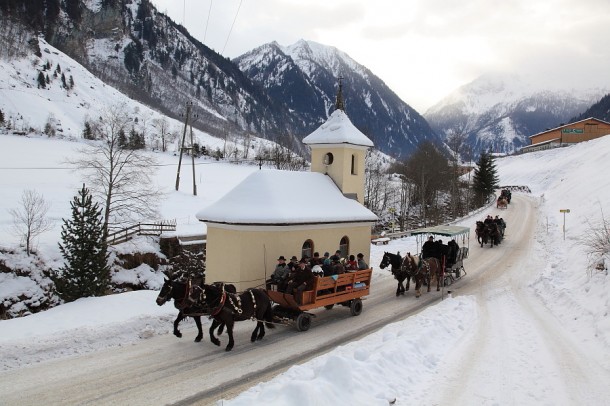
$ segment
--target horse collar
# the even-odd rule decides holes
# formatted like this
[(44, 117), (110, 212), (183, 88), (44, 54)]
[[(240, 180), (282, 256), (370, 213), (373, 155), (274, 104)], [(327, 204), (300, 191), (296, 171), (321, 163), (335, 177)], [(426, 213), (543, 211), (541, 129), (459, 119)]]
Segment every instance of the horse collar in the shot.
[(226, 291), (225, 293), (223, 289), (223, 293), (220, 300), (218, 307), (211, 312), (211, 316), (216, 316), (222, 309), (224, 305), (226, 298)]

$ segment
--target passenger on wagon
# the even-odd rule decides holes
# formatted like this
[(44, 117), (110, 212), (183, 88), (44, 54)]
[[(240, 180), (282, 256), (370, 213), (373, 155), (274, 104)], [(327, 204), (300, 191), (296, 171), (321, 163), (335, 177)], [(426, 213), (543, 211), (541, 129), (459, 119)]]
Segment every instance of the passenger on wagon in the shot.
[(290, 271), (294, 271), (298, 266), (299, 261), (297, 257), (296, 256), (292, 256), (290, 261), (287, 265)]
[(346, 271), (354, 271), (358, 269), (358, 265), (356, 259), (356, 258), (353, 254), (349, 256), (347, 261), (345, 261), (344, 267)]
[(288, 275), (290, 271), (286, 263), (286, 260), (284, 256), (280, 256), (278, 259), (278, 263), (272, 275), (266, 282), (267, 289), (271, 290), (272, 285), (276, 285), (278, 291), (283, 291), (286, 286), (286, 282)]
[(433, 236), (429, 236), (428, 240), (422, 245), (422, 258), (425, 258), (424, 259), (429, 257), (434, 256), (435, 246), (434, 242), (434, 238)]
[(343, 265), (340, 260), (340, 257), (334, 254), (331, 258), (332, 261), (331, 266), (331, 275), (337, 275), (345, 273), (345, 269)]
[(447, 257), (447, 265), (449, 266), (454, 265), (456, 261), (459, 248), (459, 246), (455, 240), (456, 239), (452, 239), (448, 244), (449, 250)]
[(330, 254), (327, 252), (325, 252), (324, 255), (322, 266), (324, 273), (325, 277), (326, 276), (330, 275), (332, 262), (330, 258)]
[(323, 258), (321, 258), (319, 253), (318, 252), (314, 252), (313, 257), (310, 262), (311, 266), (320, 265), (320, 267), (323, 263)]
[(358, 253), (357, 255), (357, 259), (358, 269), (361, 270), (369, 269), (369, 268), (368, 264), (364, 261), (364, 256), (362, 253)]
[(314, 276), (311, 270), (307, 265), (307, 261), (304, 257), (299, 263), (297, 269), (292, 278), (289, 282), (285, 293), (293, 294), (298, 305), (302, 305), (302, 292), (306, 290), (310, 290), (313, 288)]

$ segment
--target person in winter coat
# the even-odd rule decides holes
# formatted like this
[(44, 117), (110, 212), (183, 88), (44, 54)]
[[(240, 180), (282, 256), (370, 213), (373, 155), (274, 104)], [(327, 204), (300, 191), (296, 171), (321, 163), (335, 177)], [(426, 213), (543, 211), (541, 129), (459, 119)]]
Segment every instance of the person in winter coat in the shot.
[(294, 295), (296, 301), (300, 306), (302, 303), (302, 292), (306, 290), (310, 290), (313, 288), (314, 276), (311, 269), (307, 265), (307, 261), (304, 257), (299, 263), (296, 271), (289, 282), (287, 286), (286, 293)]
[(272, 285), (276, 285), (278, 291), (283, 291), (286, 286), (286, 281), (290, 270), (289, 269), (286, 263), (286, 260), (284, 256), (280, 256), (278, 259), (278, 263), (272, 275), (266, 282), (267, 289), (270, 290), (272, 289)]
[(433, 236), (429, 236), (428, 240), (423, 244), (422, 249), (422, 257), (423, 259), (434, 256), (435, 249), (434, 238)]
[(362, 270), (369, 269), (369, 268), (368, 264), (364, 261), (364, 257), (362, 253), (358, 253), (360, 254), (357, 254), (357, 258), (358, 270)]
[(349, 256), (347, 262), (346, 260), (344, 266), (346, 271), (354, 271), (358, 269), (358, 265), (356, 259), (356, 258), (353, 254)]

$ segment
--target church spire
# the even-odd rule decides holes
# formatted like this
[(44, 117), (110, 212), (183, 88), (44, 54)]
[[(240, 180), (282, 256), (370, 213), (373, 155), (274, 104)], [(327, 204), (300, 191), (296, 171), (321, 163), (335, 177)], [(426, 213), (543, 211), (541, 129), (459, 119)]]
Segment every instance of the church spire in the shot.
[(345, 106), (342, 93), (342, 83), (343, 77), (339, 75), (338, 81), (339, 79), (339, 85), (335, 106), (336, 110), (340, 110), (345, 111)]

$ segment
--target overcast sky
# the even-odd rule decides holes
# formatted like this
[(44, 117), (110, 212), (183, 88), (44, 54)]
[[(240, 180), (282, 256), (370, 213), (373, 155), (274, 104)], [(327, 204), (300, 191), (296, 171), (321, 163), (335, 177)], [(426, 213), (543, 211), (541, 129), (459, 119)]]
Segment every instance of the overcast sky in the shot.
[(553, 85), (586, 86), (610, 86), (610, 0), (468, 0), (464, 1), (450, 0), (217, 0), (152, 0), (160, 12), (166, 13), (176, 22), (183, 23), (193, 36), (224, 56), (233, 58), (261, 45), (275, 40), (282, 45), (290, 45), (302, 38), (337, 47), (368, 68), (381, 79), (406, 102), (421, 113), (452, 91), (485, 73), (502, 72), (532, 75)]

